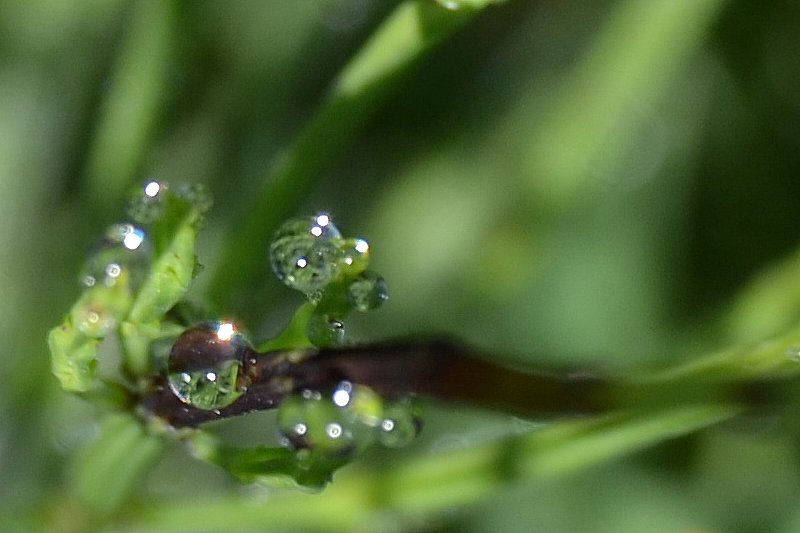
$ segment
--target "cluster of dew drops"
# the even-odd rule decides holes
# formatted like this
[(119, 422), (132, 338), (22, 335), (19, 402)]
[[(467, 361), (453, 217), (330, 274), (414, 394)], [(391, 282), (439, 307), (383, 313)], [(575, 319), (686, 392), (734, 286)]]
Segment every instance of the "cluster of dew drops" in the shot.
[[(375, 440), (391, 448), (405, 445), (418, 433), (419, 420), (409, 399), (386, 401), (364, 386), (343, 381), (331, 391), (305, 391), (286, 400), (278, 409), (278, 424), (284, 444), (300, 451), (311, 449), (342, 455)], [(277, 277), (286, 285), (303, 293), (314, 306), (320, 302), (333, 281), (344, 291), (347, 309), (364, 312), (378, 308), (388, 297), (386, 282), (377, 274), (368, 270), (370, 246), (365, 239), (343, 237), (327, 214), (289, 220), (276, 233), (269, 249), (270, 263)], [(208, 321), (185, 330), (167, 350), (167, 382), (171, 391), (180, 401), (197, 409), (218, 411), (236, 401), (248, 389), (242, 370), (245, 360), (258, 355), (246, 337), (230, 321)], [(134, 293), (147, 275), (153, 259), (153, 248), (148, 229), (163, 215), (166, 200), (170, 195), (189, 202), (202, 213), (210, 209), (211, 199), (206, 189), (198, 185), (173, 187), (154, 180), (146, 183), (129, 202), (127, 209), (128, 220), (108, 227), (103, 237), (93, 248), (81, 277), (85, 289), (102, 288), (112, 290), (122, 284)], [(339, 316), (329, 310), (310, 316), (307, 328), (308, 339), (317, 346), (333, 346), (341, 342), (345, 330)], [(79, 326), (85, 334), (99, 338), (106, 336), (117, 324), (113, 313), (94, 307), (84, 311)]]
[[(329, 216), (323, 213), (314, 216), (291, 219), (278, 229), (269, 248), (269, 260), (274, 273), (285, 285), (302, 293), (317, 309), (308, 320), (307, 337), (316, 346), (335, 346), (343, 340), (344, 327), (340, 316), (351, 310), (367, 312), (380, 307), (388, 298), (387, 285), (381, 276), (368, 269), (370, 246), (363, 238), (344, 238)], [(388, 447), (400, 447), (411, 441), (418, 433), (419, 419), (410, 398), (388, 400), (381, 398), (365, 386), (343, 381), (328, 391), (306, 391), (290, 397), (279, 407), (277, 417), (282, 443), (301, 452), (312, 450), (339, 456), (354, 452), (376, 440)], [(171, 199), (188, 202), (203, 215), (212, 205), (211, 195), (204, 186), (196, 184), (173, 186), (152, 179), (138, 189), (126, 207), (127, 220), (109, 226), (91, 250), (80, 277), (85, 290), (125, 290), (127, 296), (135, 294), (149, 273), (154, 254), (151, 232), (167, 208), (166, 203)], [(236, 401), (248, 389), (242, 371), (245, 360), (258, 355), (246, 337), (230, 321), (208, 321), (185, 330), (168, 349), (167, 382), (171, 391), (180, 401), (197, 409), (218, 411)], [(81, 309), (77, 327), (88, 337), (103, 338), (117, 328), (119, 316), (93, 298), (92, 304)], [(319, 305), (333, 290), (338, 291), (335, 300), (347, 302), (339, 307)]]
[[(368, 312), (381, 306), (388, 298), (387, 284), (380, 275), (369, 269), (370, 245), (363, 238), (344, 238), (327, 213), (289, 220), (276, 232), (269, 250), (270, 262), (274, 273), (284, 284), (304, 294), (319, 309), (308, 319), (307, 334), (309, 340), (319, 346), (334, 346), (340, 343), (344, 335), (344, 326), (337, 312), (345, 313), (350, 310)], [(309, 449), (339, 455), (350, 453), (375, 440), (388, 447), (403, 447), (415, 437), (419, 429), (419, 420), (411, 398), (387, 400), (380, 397), (368, 387), (343, 380), (330, 391), (306, 390), (285, 400), (278, 410), (278, 423), (285, 444), (301, 451)]]
[[(173, 189), (165, 183), (154, 180), (150, 180), (130, 197), (126, 210), (127, 220), (107, 226), (102, 237), (92, 247), (80, 275), (80, 283), (85, 290), (102, 290), (112, 293), (116, 290), (121, 291), (120, 298), (130, 297), (136, 293), (149, 273), (154, 253), (153, 245), (150, 235), (150, 228), (163, 214), (167, 198), (171, 196), (180, 201), (190, 203), (201, 215), (210, 209), (212, 203), (211, 195), (202, 184), (183, 184)], [(107, 336), (118, 324), (119, 317), (115, 311), (112, 298), (91, 299), (91, 305), (81, 306), (77, 320), (77, 327), (86, 336), (99, 339)]]
[(322, 213), (312, 217), (301, 217), (287, 221), (276, 233), (269, 249), (271, 266), (275, 274), (284, 284), (305, 294), (312, 302), (320, 299), (325, 288), (334, 280), (343, 276), (351, 278), (348, 289), (348, 297), (353, 308), (363, 312), (378, 308), (388, 296), (385, 282), (376, 274), (367, 270), (370, 246), (366, 240), (359, 238), (344, 238), (327, 213)]
[[(283, 400), (277, 411), (277, 422), (282, 444), (298, 451), (299, 456), (312, 449), (315, 453), (342, 458), (354, 454), (376, 441), (387, 447), (401, 447), (412, 441), (419, 431), (420, 421), (412, 397), (388, 400), (379, 396), (368, 387), (342, 380), (331, 391), (304, 390)], [(217, 411), (235, 402), (248, 389), (242, 370), (246, 362), (259, 355), (246, 338), (231, 321), (205, 322), (187, 330), (173, 344), (169, 358), (168, 382), (172, 391), (181, 401), (198, 409)]]

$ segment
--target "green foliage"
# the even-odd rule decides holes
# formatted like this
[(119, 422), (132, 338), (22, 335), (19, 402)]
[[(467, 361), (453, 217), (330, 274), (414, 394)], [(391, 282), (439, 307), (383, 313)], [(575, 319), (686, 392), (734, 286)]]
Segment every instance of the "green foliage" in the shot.
[[(0, 522), (7, 531), (191, 531), (441, 529), (472, 531), (798, 531), (798, 487), (796, 402), (800, 267), (798, 262), (797, 31), (800, 23), (788, 0), (765, 4), (685, 0), (582, 3), (509, 1), (295, 2), (85, 2), (70, 4), (38, 0), (1, 5), (0, 120), (0, 272), (0, 335), (6, 343), (0, 369), (8, 379), (0, 394), (0, 474)], [(206, 266), (191, 299), (219, 305), (220, 314), (242, 317), (258, 338), (275, 337), (259, 349), (309, 346), (307, 326), (317, 307), (306, 302), (291, 319), (299, 297), (268, 278), (267, 243), (281, 222), (299, 213), (328, 210), (381, 246), (371, 263), (393, 284), (391, 306), (347, 321), (353, 339), (375, 339), (443, 331), (529, 364), (588, 365), (620, 376), (639, 409), (577, 420), (526, 423), (452, 406), (428, 406), (425, 433), (407, 450), (376, 450), (336, 473), (333, 484), (313, 495), (275, 486), (322, 483), (335, 465), (301, 474), (287, 451), (273, 442), (275, 420), (260, 415), (217, 425), (212, 432), (161, 435), (129, 415), (138, 378), (148, 373), (147, 349), (154, 338), (172, 338), (179, 330), (159, 319), (196, 273), (190, 218), (179, 216), (148, 264), (164, 278), (119, 279), (79, 293), (73, 280), (97, 231), (115, 220), (129, 186), (149, 176), (208, 184), (218, 202), (197, 245)], [(733, 380), (770, 379), (779, 402), (747, 415), (714, 393)], [(674, 396), (708, 383), (698, 401), (675, 405)], [(253, 484), (245, 488), (205, 462), (221, 465)], [(48, 338), (56, 381), (48, 370), (47, 329), (60, 322)], [(202, 462), (168, 442), (183, 439)], [(121, 347), (106, 335), (110, 324), (120, 329)], [(73, 402), (61, 386), (95, 402)]]
[[(73, 392), (85, 392), (101, 387), (101, 381), (96, 374), (98, 345), (101, 340), (118, 329), (124, 356), (123, 365), (132, 379), (145, 377), (151, 370), (150, 343), (172, 332), (169, 325), (162, 327), (163, 316), (180, 301), (187, 291), (196, 269), (195, 242), (198, 227), (202, 219), (202, 212), (194, 202), (166, 191), (161, 215), (151, 223), (145, 238), (154, 247), (150, 264), (125, 265), (124, 259), (106, 258), (108, 262), (101, 264), (102, 270), (114, 265), (122, 271), (113, 279), (91, 281), (92, 285), (85, 290), (62, 324), (52, 329), (48, 337), (48, 343), (51, 351), (53, 371), (64, 389)], [(141, 286), (135, 286), (132, 279), (140, 274), (145, 276)], [(117, 254), (128, 254), (128, 250), (116, 243)], [(98, 331), (97, 323), (104, 324)]]

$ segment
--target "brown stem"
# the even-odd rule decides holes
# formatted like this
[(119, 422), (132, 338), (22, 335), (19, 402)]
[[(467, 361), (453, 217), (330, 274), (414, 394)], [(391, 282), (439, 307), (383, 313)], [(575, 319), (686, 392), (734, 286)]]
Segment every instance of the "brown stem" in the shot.
[(675, 383), (659, 383), (612, 381), (587, 373), (546, 373), (502, 365), (457, 343), (442, 340), (422, 343), (398, 343), (335, 348), (290, 350), (262, 353), (251, 351), (244, 361), (242, 379), (247, 385), (246, 392), (231, 405), (218, 410), (202, 410), (181, 402), (171, 391), (163, 376), (155, 376), (139, 402), (147, 415), (157, 417), (176, 427), (189, 427), (250, 412), (276, 408), (286, 396), (304, 390), (328, 391), (344, 380), (368, 386), (385, 398), (416, 394), (444, 401), (467, 404), (531, 418), (546, 418), (595, 414), (621, 408), (652, 408), (682, 404), (697, 404), (722, 401), (750, 407), (773, 406), (787, 401), (797, 384), (783, 380), (751, 380), (731, 382), (703, 379), (690, 379)]
[(543, 417), (598, 413), (610, 408), (606, 386), (602, 380), (588, 375), (575, 374), (562, 376), (516, 369), (491, 362), (488, 358), (478, 356), (463, 346), (449, 341), (435, 341), (426, 343), (404, 343), (321, 349), (291, 350), (258, 354), (254, 352), (245, 359), (243, 374), (249, 384), (245, 393), (230, 406), (217, 410), (202, 410), (181, 402), (171, 391), (163, 376), (156, 376), (139, 403), (148, 413), (166, 421), (174, 427), (194, 426), (210, 421), (277, 407), (287, 395), (304, 390), (327, 390), (344, 380), (368, 386), (383, 397), (397, 397), (413, 393), (448, 401), (464, 403), (503, 411), (527, 417)]

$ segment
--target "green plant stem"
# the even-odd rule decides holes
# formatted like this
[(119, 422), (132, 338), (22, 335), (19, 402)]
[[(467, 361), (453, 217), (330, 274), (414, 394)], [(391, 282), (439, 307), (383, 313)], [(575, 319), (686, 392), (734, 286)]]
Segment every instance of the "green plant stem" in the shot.
[(429, 0), (408, 0), (399, 5), (337, 77), (326, 100), (292, 145), (265, 176), (264, 185), (244, 220), (237, 220), (220, 257), (237, 257), (236, 274), (224, 264), (220, 265), (211, 282), (210, 290), (215, 300), (225, 307), (237, 302), (259, 276), (267, 275), (263, 251), (267, 248), (268, 240), (278, 225), (290, 216), (315, 183), (354, 139), (374, 114), (399, 87), (399, 79), (435, 46), (469, 21), (489, 1), (475, 2), (456, 11), (449, 11)]
[(562, 422), (524, 435), (477, 446), (440, 453), (421, 454), (379, 472), (367, 469), (343, 471), (323, 494), (284, 493), (277, 495), (264, 505), (256, 505), (248, 498), (216, 499), (144, 508), (132, 528), (153, 531), (208, 531), (212, 530), (245, 531), (268, 524), (272, 528), (314, 529), (322, 525), (329, 530), (352, 530), (361, 524), (374, 523), (373, 519), (389, 510), (406, 518), (476, 502), (487, 491), (513, 479), (535, 479), (543, 481), (634, 452), (670, 438), (674, 438), (717, 423), (736, 415), (740, 411), (733, 407), (709, 405), (679, 408), (636, 416), (622, 415), (599, 419)]

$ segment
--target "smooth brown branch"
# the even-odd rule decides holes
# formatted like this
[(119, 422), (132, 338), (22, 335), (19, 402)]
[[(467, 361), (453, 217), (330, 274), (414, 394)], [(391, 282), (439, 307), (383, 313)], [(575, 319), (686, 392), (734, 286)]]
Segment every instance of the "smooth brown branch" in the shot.
[(751, 407), (783, 401), (785, 389), (776, 380), (728, 382), (703, 380), (693, 380), (677, 383), (617, 382), (585, 372), (547, 373), (500, 364), (455, 342), (440, 340), (420, 343), (394, 343), (335, 348), (290, 350), (262, 353), (251, 351), (244, 360), (242, 376), (247, 385), (246, 390), (232, 405), (216, 410), (203, 410), (182, 402), (173, 394), (164, 376), (155, 376), (139, 402), (146, 414), (164, 420), (174, 427), (192, 427), (207, 422), (278, 407), (287, 396), (305, 390), (324, 391), (333, 389), (341, 380), (366, 385), (385, 398), (393, 398), (414, 394), (434, 399), (496, 410), (532, 419), (546, 419), (563, 416), (591, 415), (623, 408), (649, 408), (692, 403), (725, 402)]

